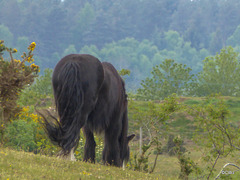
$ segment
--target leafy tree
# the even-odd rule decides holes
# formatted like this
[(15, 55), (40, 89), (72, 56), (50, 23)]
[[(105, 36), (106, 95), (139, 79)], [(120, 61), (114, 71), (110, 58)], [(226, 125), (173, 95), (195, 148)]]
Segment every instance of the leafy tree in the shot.
[(180, 179), (188, 180), (189, 175), (193, 172), (195, 171), (196, 175), (197, 174), (201, 173), (201, 171), (199, 167), (195, 164), (193, 160), (191, 160), (189, 156), (190, 152), (188, 152), (188, 154), (185, 152), (185, 148), (183, 152), (182, 148), (184, 147), (182, 147), (183, 141), (180, 137), (177, 137), (172, 140), (174, 144), (173, 150), (176, 155), (180, 165), (180, 169), (179, 178)]
[(140, 96), (140, 98), (147, 99), (155, 100), (156, 99), (163, 99), (173, 93), (175, 93), (179, 95), (183, 95), (187, 93), (189, 90), (191, 81), (193, 80), (193, 75), (190, 74), (191, 70), (192, 69), (185, 66), (187, 65), (183, 65), (179, 63), (177, 63), (171, 59), (166, 59), (163, 63), (154, 67), (153, 68), (152, 73), (151, 71), (152, 76), (151, 78), (147, 77), (146, 79), (142, 81), (141, 85), (142, 87), (138, 89), (138, 93)]
[(239, 25), (234, 32), (227, 40), (227, 45), (234, 47), (240, 44), (239, 41), (240, 43), (240, 25)]
[(18, 37), (17, 42), (17, 48), (20, 53), (23, 53), (25, 51), (25, 47), (29, 44), (29, 40), (28, 37), (24, 36), (22, 37)]
[(163, 33), (156, 33), (156, 37), (153, 37), (153, 43), (157, 45), (160, 50), (158, 54), (154, 57), (153, 62), (154, 65), (156, 65), (155, 62), (160, 60), (158, 59), (175, 59), (183, 64), (187, 64), (192, 69), (194, 73), (199, 72), (202, 68), (202, 64), (201, 60), (205, 58), (205, 57), (209, 55), (209, 52), (205, 49), (203, 48), (198, 51), (193, 47), (190, 41), (184, 41), (183, 37), (181, 36), (179, 32), (171, 30), (168, 31)]
[[(224, 42), (225, 43), (228, 37), (231, 36), (236, 29), (239, 24), (240, 20), (240, 16), (236, 15), (239, 13), (240, 3), (240, 2), (236, 0), (231, 0), (225, 1), (221, 0), (223, 1), (219, 1), (218, 16), (218, 27), (221, 33), (221, 37), (223, 38)], [(236, 18), (231, 18), (234, 17)]]
[[(130, 106), (131, 111), (133, 114), (132, 118), (139, 124), (137, 125), (146, 129), (149, 142), (141, 147), (142, 151), (141, 150), (140, 154), (136, 154), (134, 158), (135, 160), (134, 169), (136, 170), (143, 171), (151, 173), (153, 172), (157, 164), (157, 160), (159, 155), (162, 151), (162, 138), (166, 138), (167, 132), (168, 134), (168, 129), (167, 122), (173, 113), (179, 110), (180, 110), (181, 107), (177, 100), (176, 94), (173, 94), (168, 97), (164, 99), (163, 103), (159, 104), (153, 103), (154, 102), (150, 101), (145, 109), (142, 109), (138, 106), (136, 106), (136, 102), (132, 101), (131, 101), (129, 106)], [(148, 162), (151, 151), (155, 151), (155, 158), (154, 162), (152, 166), (149, 166)]]
[(184, 42), (184, 41), (182, 37), (180, 37), (180, 34), (178, 32), (170, 30), (170, 31), (164, 33), (165, 35), (164, 39), (165, 41), (165, 48), (169, 50), (175, 50), (181, 47), (182, 47), (182, 46)]
[(209, 44), (209, 48), (208, 48), (211, 53), (211, 54), (215, 54), (220, 51), (223, 46), (224, 42), (224, 40), (221, 33), (220, 29), (217, 29), (215, 32), (211, 33), (210, 38)]
[[(128, 87), (135, 88), (139, 81), (140, 82), (149, 73), (152, 67), (152, 60), (154, 56), (155, 55), (153, 54), (158, 52), (158, 48), (149, 41), (148, 40), (144, 40), (140, 42), (133, 38), (128, 38), (115, 42), (110, 43), (105, 45), (102, 49), (98, 50), (95, 46), (86, 47), (86, 45), (81, 51), (81, 53), (88, 52), (93, 52), (93, 53), (98, 55), (97, 57), (101, 60), (111, 62), (116, 68), (117, 69), (129, 69), (131, 72), (131, 76), (125, 78), (128, 83), (127, 82)], [(159, 59), (158, 62), (160, 61)]]
[[(176, 137), (172, 134), (171, 133), (168, 137), (168, 141), (167, 142), (166, 147), (164, 147), (165, 152), (169, 155), (172, 156), (176, 155), (177, 152), (181, 153), (179, 152), (184, 153), (186, 150), (187, 149), (183, 146), (184, 144), (182, 139), (181, 144), (180, 142), (176, 144), (174, 140), (179, 138), (177, 137)], [(179, 147), (177, 148), (179, 148), (176, 152), (176, 148), (177, 144)]]
[(203, 62), (204, 63), (203, 67), (203, 71), (201, 71), (198, 75), (198, 86), (196, 90), (196, 94), (200, 96), (210, 95), (212, 93), (220, 93), (225, 96), (238, 96), (240, 95), (239, 90), (240, 86), (240, 75), (239, 77), (240, 69), (240, 63), (238, 57), (238, 53), (234, 52), (233, 48), (231, 47), (227, 47), (222, 49), (220, 53), (215, 56), (206, 57)]
[(72, 37), (73, 39), (74, 45), (82, 46), (83, 44), (84, 35), (87, 31), (89, 27), (93, 24), (95, 19), (95, 15), (93, 7), (89, 3), (85, 3), (84, 7), (79, 11), (78, 12), (75, 17), (75, 21), (74, 24), (75, 24), (72, 29), (74, 30), (72, 30), (74, 34), (78, 34), (78, 36), (74, 36)]
[(74, 45), (69, 45), (64, 51), (62, 55), (63, 56), (65, 56), (69, 54), (76, 54), (77, 52)]
[(100, 53), (98, 49), (95, 45), (90, 45), (92, 46), (84, 46), (80, 51), (81, 54), (90, 54), (94, 56), (99, 58), (100, 54)]
[(18, 104), (24, 106), (35, 105), (38, 103), (46, 103), (43, 101), (47, 98), (51, 98), (53, 95), (51, 78), (52, 76), (52, 69), (45, 69), (43, 75), (38, 77), (32, 85), (27, 87), (21, 92), (18, 102)]
[(219, 159), (231, 155), (233, 155), (235, 151), (240, 151), (239, 144), (239, 133), (238, 128), (234, 128), (234, 126), (229, 120), (230, 112), (223, 98), (219, 97), (219, 95), (213, 95), (208, 97), (200, 104), (189, 108), (190, 110), (189, 112), (192, 114), (195, 120), (196, 131), (195, 140), (199, 145), (203, 147), (203, 160), (207, 163), (207, 167), (203, 173), (204, 179), (210, 179), (213, 175), (216, 165)]
[(125, 77), (123, 76), (127, 75), (129, 76), (130, 74), (130, 70), (126, 69), (122, 69), (119, 71), (118, 72), (121, 77)]
[(35, 83), (33, 84), (31, 89), (35, 92), (41, 95), (47, 96), (51, 96), (53, 92), (52, 91), (52, 80), (51, 82), (52, 74), (53, 70), (51, 69), (45, 69), (44, 71), (44, 75), (40, 76), (36, 79)]
[(10, 46), (13, 44), (13, 35), (10, 31), (8, 27), (2, 24), (0, 24), (0, 39), (6, 39), (4, 40), (8, 43), (5, 45)]
[[(0, 3), (0, 24), (3, 24), (10, 29), (8, 30), (15, 35), (13, 36), (18, 36), (22, 33), (19, 31), (19, 27), (23, 17), (23, 13), (21, 11), (20, 6), (18, 0), (1, 0)], [(5, 37), (0, 37), (0, 39), (4, 39), (5, 41), (9, 43), (5, 45), (9, 46), (13, 45), (11, 41)], [(1, 31), (0, 34), (1, 36)]]
[(47, 67), (50, 68), (54, 68), (57, 63), (61, 58), (61, 57), (58, 52), (55, 52), (51, 54), (51, 58), (47, 61)]

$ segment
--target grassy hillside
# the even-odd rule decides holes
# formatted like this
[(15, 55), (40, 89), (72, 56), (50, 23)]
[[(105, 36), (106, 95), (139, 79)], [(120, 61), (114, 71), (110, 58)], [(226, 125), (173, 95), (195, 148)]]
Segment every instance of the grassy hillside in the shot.
[(4, 148), (0, 148), (0, 179), (4, 180), (21, 179), (21, 180), (28, 179), (28, 180), (33, 179), (58, 179), (56, 180), (65, 179), (63, 180), (71, 179), (75, 180), (84, 179), (163, 179), (170, 179), (166, 177), (161, 177), (157, 174), (153, 175), (146, 174), (129, 170), (123, 170), (120, 168), (105, 166), (98, 164), (93, 164), (81, 162), (80, 161), (74, 162), (63, 160), (53, 157), (49, 157), (45, 156), (37, 155), (30, 153), (16, 151)]
[[(162, 155), (159, 157), (158, 164), (156, 171), (152, 174), (138, 172), (127, 169), (122, 171), (122, 168), (111, 167), (98, 164), (85, 163), (80, 161), (74, 162), (64, 160), (53, 157), (49, 157), (41, 155), (36, 155), (32, 153), (28, 153), (21, 151), (16, 151), (6, 148), (0, 148), (0, 180), (12, 180), (19, 179), (23, 180), (36, 179), (48, 179), (55, 180), (53, 179), (62, 180), (60, 179), (66, 180), (70, 179), (74, 180), (85, 179), (129, 179), (133, 180), (136, 179), (151, 179), (172, 180), (176, 180), (179, 174), (179, 165), (176, 157), (171, 157), (166, 155)], [(217, 167), (217, 172), (213, 173), (215, 177), (222, 167), (222, 166), (228, 162), (237, 163), (236, 161), (240, 161), (235, 158), (229, 158), (227, 159), (221, 159)], [(191, 158), (195, 160), (200, 166), (204, 166), (201, 161), (200, 155), (200, 151), (196, 151), (196, 149), (191, 149)], [(240, 179), (240, 172), (236, 171), (234, 175), (231, 175), (225, 178)], [(236, 168), (231, 167), (227, 169), (230, 171), (237, 170)], [(194, 175), (190, 175), (190, 179), (195, 179)]]
[[(98, 164), (85, 163), (80, 161), (74, 162), (66, 161), (52, 157), (37, 155), (20, 151), (20, 152), (5, 148), (0, 148), (0, 179), (6, 180), (19, 179), (76, 179), (161, 179), (166, 180), (171, 179), (175, 179), (179, 176), (180, 168), (178, 160), (175, 156), (169, 156), (165, 153), (160, 155), (158, 159), (156, 168), (153, 174), (142, 173), (130, 170), (123, 170), (120, 168), (105, 166)], [(169, 133), (176, 135), (180, 135), (184, 138), (185, 146), (189, 152), (191, 152), (190, 156), (192, 160), (200, 166), (203, 170), (206, 169), (206, 162), (203, 161), (202, 156), (203, 147), (197, 147), (191, 139), (194, 129), (193, 123), (195, 119), (183, 112), (172, 115), (169, 121)], [(229, 108), (231, 116), (227, 119), (232, 123), (239, 128), (240, 106), (240, 98), (224, 97)], [(239, 165), (240, 161), (239, 154), (235, 154), (234, 157), (229, 156), (226, 158), (220, 158), (216, 166), (216, 170), (213, 177), (215, 177), (221, 169), (226, 163), (233, 163)], [(139, 127), (132, 117), (132, 112), (130, 107), (129, 116), (129, 133), (134, 133), (138, 135)], [(202, 102), (204, 98), (180, 98), (180, 102), (188, 105), (199, 104)], [(130, 144), (131, 152), (131, 163), (134, 164), (133, 159), (133, 155), (139, 151), (138, 136)], [(148, 102), (140, 101), (135, 101), (138, 107), (147, 111), (147, 106)], [(240, 179), (240, 171), (236, 171), (234, 175), (231, 175), (225, 178)], [(151, 153), (149, 160), (149, 165), (152, 166), (155, 158), (154, 153)], [(192, 173), (188, 179), (192, 179), (197, 178)], [(233, 171), (238, 170), (233, 167), (229, 167), (228, 170)], [(163, 147), (167, 140), (163, 140)], [(160, 102), (156, 102), (157, 107)], [(145, 135), (145, 139), (149, 138)]]

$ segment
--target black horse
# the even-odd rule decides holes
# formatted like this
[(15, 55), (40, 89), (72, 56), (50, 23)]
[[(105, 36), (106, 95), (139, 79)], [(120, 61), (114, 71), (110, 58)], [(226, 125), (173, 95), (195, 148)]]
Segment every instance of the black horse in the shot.
[(78, 144), (80, 136), (80, 130), (83, 126), (83, 131), (86, 138), (86, 141), (84, 149), (84, 161), (95, 162), (95, 147), (96, 145), (93, 133), (104, 133), (104, 139), (103, 162), (110, 165), (121, 166), (125, 164), (129, 158), (129, 151), (128, 142), (136, 135), (127, 136), (128, 130), (127, 97), (123, 81), (114, 67), (109, 63), (105, 62), (101, 63), (98, 59), (90, 55), (84, 54), (72, 54), (66, 56), (59, 61), (54, 70), (52, 80), (56, 108), (60, 119), (58, 120), (52, 116), (53, 121), (49, 121), (45, 118), (44, 125), (47, 133), (51, 140), (59, 145), (62, 149), (61, 154), (68, 157), (74, 158), (73, 153)]

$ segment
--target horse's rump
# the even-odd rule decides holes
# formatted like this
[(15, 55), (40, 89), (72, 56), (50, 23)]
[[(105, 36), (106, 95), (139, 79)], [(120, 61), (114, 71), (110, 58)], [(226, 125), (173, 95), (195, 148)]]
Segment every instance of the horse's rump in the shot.
[(60, 120), (60, 124), (55, 122), (55, 125), (53, 126), (46, 121), (47, 127), (47, 132), (49, 135), (51, 140), (57, 142), (62, 149), (65, 154), (69, 153), (71, 149), (77, 146), (80, 135), (80, 128), (84, 125), (88, 115), (94, 107), (98, 97), (98, 92), (102, 84), (104, 76), (102, 67), (101, 63), (98, 59), (94, 57), (89, 55), (84, 55), (72, 54), (62, 58), (56, 66), (53, 73), (52, 80), (55, 102), (57, 111), (59, 115)]

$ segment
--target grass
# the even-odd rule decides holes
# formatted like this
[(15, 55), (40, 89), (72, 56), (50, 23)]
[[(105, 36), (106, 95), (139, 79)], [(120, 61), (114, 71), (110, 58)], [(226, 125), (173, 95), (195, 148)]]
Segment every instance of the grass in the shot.
[[(80, 161), (74, 162), (66, 161), (52, 157), (43, 156), (4, 148), (0, 148), (0, 179), (6, 180), (17, 179), (92, 179), (161, 179), (165, 180), (177, 179), (180, 171), (180, 167), (177, 158), (173, 156), (169, 156), (165, 154), (159, 156), (157, 166), (154, 172), (151, 174), (137, 172), (129, 169), (123, 170), (120, 168), (113, 167), (96, 164), (85, 163)], [(182, 112), (173, 116), (169, 123), (169, 133), (176, 135), (180, 134), (180, 135), (188, 140), (192, 138), (192, 133), (194, 129), (193, 124), (194, 119), (186, 115)], [(231, 113), (231, 116), (228, 120), (232, 123), (239, 125), (240, 110), (240, 98), (225, 97), (225, 99)], [(202, 169), (206, 168), (206, 165), (202, 159), (201, 148), (197, 148), (192, 142), (186, 144), (187, 149), (191, 152), (190, 156)], [(221, 158), (217, 164), (216, 169), (214, 173), (214, 177), (218, 174), (222, 167), (227, 163), (234, 163), (238, 165), (240, 164), (239, 154), (237, 154), (233, 157)], [(189, 105), (200, 104), (203, 100), (203, 98), (181, 98), (180, 101), (185, 104)], [(138, 128), (131, 118), (131, 111), (129, 111), (130, 116), (129, 121), (129, 133), (138, 133)], [(131, 154), (133, 155), (138, 149), (138, 142), (131, 142)], [(149, 110), (146, 108), (148, 102), (138, 101), (137, 104), (142, 110)], [(229, 178), (236, 179), (240, 179), (240, 172), (238, 171), (233, 175), (225, 176), (227, 180)], [(152, 154), (149, 161), (151, 166), (154, 160), (154, 155)], [(225, 170), (237, 170), (233, 167), (229, 167)], [(192, 173), (190, 179), (196, 178)]]
[(32, 153), (28, 153), (20, 151), (15, 151), (10, 149), (4, 148), (0, 148), (0, 179), (4, 180), (19, 179), (23, 180), (26, 179), (49, 179), (53, 180), (55, 179), (59, 180), (62, 179), (66, 180), (87, 179), (171, 179), (166, 176), (165, 177), (158, 174), (152, 174), (142, 173), (126, 169), (127, 170), (122, 170), (122, 168), (118, 168), (109, 166), (105, 166), (98, 164), (92, 164), (79, 161), (74, 162), (63, 160), (53, 157), (49, 157), (41, 155), (36, 155)]
[[(179, 176), (180, 168), (179, 162), (176, 156), (171, 156), (164, 154), (163, 154), (159, 156), (157, 165), (156, 169), (153, 174), (154, 175), (160, 174), (162, 176), (166, 176), (170, 178), (171, 179), (175, 179)], [(190, 152), (189, 156), (202, 170), (206, 170), (207, 166), (206, 162), (202, 159), (202, 147), (198, 147), (194, 146), (194, 147), (187, 145), (186, 147), (189, 153)], [(221, 170), (224, 165), (228, 163), (233, 163), (239, 166), (240, 162), (239, 153), (235, 153), (234, 157), (229, 156), (225, 159), (224, 157), (219, 159), (215, 168), (216, 170), (213, 175), (210, 179), (214, 179), (218, 174)], [(228, 171), (235, 171), (234, 175), (225, 175), (221, 177), (223, 178), (225, 176), (226, 180), (231, 178), (234, 180), (239, 180), (240, 178), (240, 171), (237, 171), (237, 168), (230, 166), (223, 170)], [(192, 173), (191, 175), (190, 173), (189, 179), (197, 179), (197, 178), (196, 174)], [(154, 155), (150, 155), (150, 161), (152, 165), (154, 160)], [(205, 178), (204, 178), (202, 179), (207, 179)]]
[[(31, 179), (49, 179), (53, 180), (55, 179), (59, 180), (64, 179), (64, 180), (89, 179), (132, 179), (130, 180), (139, 179), (149, 179), (170, 180), (174, 180), (178, 178), (179, 173), (180, 169), (178, 161), (175, 156), (169, 156), (164, 154), (159, 156), (157, 167), (153, 174), (144, 173), (133, 171), (129, 169), (123, 170), (119, 168), (97, 164), (86, 163), (81, 161), (73, 162), (60, 159), (54, 157), (50, 157), (37, 154), (29, 153), (21, 151), (16, 151), (6, 148), (0, 148), (0, 179), (3, 180), (22, 179), (20, 180)], [(204, 167), (205, 165), (201, 158), (201, 151), (195, 148), (189, 147), (188, 148), (191, 152), (190, 156), (200, 167)], [(216, 168), (217, 170), (214, 174), (214, 178), (218, 174), (223, 165), (229, 162), (235, 163), (239, 163), (240, 159), (235, 157), (229, 157), (226, 159), (220, 159)], [(230, 177), (235, 180), (240, 179), (240, 173), (239, 171), (232, 175), (226, 176), (227, 180)], [(153, 161), (155, 155), (150, 155), (150, 166)], [(235, 171), (237, 168), (231, 167), (225, 170), (231, 171)], [(189, 179), (194, 179), (196, 178), (193, 173)]]

